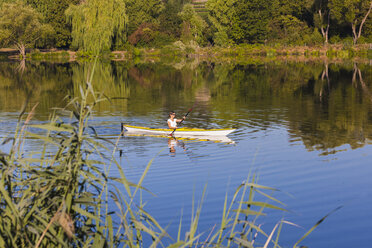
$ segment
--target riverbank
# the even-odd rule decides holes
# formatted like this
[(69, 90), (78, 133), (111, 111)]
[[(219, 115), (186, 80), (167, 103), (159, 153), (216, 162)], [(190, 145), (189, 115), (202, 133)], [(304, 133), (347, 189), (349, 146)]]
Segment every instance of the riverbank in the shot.
[[(363, 44), (354, 46), (346, 44), (339, 44), (323, 46), (285, 46), (245, 45), (230, 47), (207, 47), (187, 46), (180, 42), (161, 48), (137, 48), (133, 47), (127, 50), (121, 51), (108, 51), (100, 54), (101, 58), (117, 61), (131, 60), (137, 58), (149, 59), (168, 58), (188, 58), (219, 59), (232, 58), (239, 59), (249, 57), (265, 57), (274, 58), (293, 57), (306, 59), (307, 58), (325, 58), (348, 59), (355, 58), (372, 59), (372, 44)], [(94, 58), (94, 54), (89, 52), (52, 49), (47, 49), (41, 50), (37, 49), (27, 50), (26, 59), (39, 60), (62, 60), (66, 61), (87, 60)], [(2, 48), (0, 51), (0, 58), (5, 58), (19, 60), (20, 57), (16, 49)]]

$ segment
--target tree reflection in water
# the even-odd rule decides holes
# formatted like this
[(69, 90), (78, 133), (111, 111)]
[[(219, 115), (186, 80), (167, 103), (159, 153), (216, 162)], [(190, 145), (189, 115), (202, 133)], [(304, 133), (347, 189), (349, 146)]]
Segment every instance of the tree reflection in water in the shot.
[[(270, 61), (264, 59), (235, 63), (230, 61), (222, 63), (196, 60), (188, 61), (147, 63), (138, 61), (126, 62), (109, 61), (97, 63), (93, 83), (97, 91), (103, 91), (111, 101), (102, 102), (97, 108), (97, 115), (106, 115), (113, 112), (124, 117), (137, 115), (150, 117), (150, 125), (164, 125), (165, 114), (169, 108), (181, 113), (196, 100), (200, 103), (188, 121), (188, 126), (204, 128), (229, 127), (245, 127), (263, 130), (278, 125), (284, 126), (289, 132), (290, 140), (301, 140), (308, 150), (319, 150), (321, 154), (329, 154), (345, 149), (344, 145), (348, 145), (353, 149), (363, 146), (371, 140), (372, 132), (372, 71), (368, 63), (349, 61), (303, 61), (299, 62), (286, 60)], [(18, 63), (2, 61), (0, 65), (0, 107), (2, 112), (14, 112), (19, 111), (25, 99), (30, 98), (30, 103), (40, 102), (37, 112), (47, 116), (51, 108), (64, 105), (63, 98), (68, 94), (79, 95), (80, 82), (84, 82), (88, 71), (93, 63), (87, 62), (61, 63), (25, 62), (23, 74), (17, 70)]]

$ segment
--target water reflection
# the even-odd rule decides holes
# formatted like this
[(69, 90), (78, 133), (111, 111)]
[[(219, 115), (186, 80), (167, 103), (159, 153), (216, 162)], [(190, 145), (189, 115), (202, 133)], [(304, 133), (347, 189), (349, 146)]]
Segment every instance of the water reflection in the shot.
[[(289, 134), (289, 141), (301, 141), (309, 151), (319, 150), (324, 156), (344, 149), (345, 144), (354, 149), (363, 146), (372, 139), (372, 88), (372, 71), (369, 63), (351, 62), (307, 61), (303, 62), (281, 61), (258, 61), (246, 63), (228, 63), (224, 64), (194, 60), (175, 63), (161, 63), (101, 62), (97, 63), (92, 83), (98, 91), (102, 91), (110, 100), (97, 105), (96, 116), (108, 116), (117, 119), (133, 120), (133, 125), (156, 126), (163, 126), (166, 118), (165, 113), (170, 109), (183, 113), (196, 101), (197, 105), (187, 121), (187, 126), (202, 128), (236, 128), (250, 132), (285, 126)], [(13, 113), (20, 110), (25, 99), (30, 99), (28, 110), (38, 102), (37, 118), (44, 120), (48, 117), (51, 108), (65, 106), (64, 97), (68, 94), (79, 98), (80, 87), (92, 69), (92, 62), (74, 63), (63, 63), (25, 62), (23, 74), (19, 72), (17, 63), (2, 61), (0, 65), (0, 110), (4, 113)]]

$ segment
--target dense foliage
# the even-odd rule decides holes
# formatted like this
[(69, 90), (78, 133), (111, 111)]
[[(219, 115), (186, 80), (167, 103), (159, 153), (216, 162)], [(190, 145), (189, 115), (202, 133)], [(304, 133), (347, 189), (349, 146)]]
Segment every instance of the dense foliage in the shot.
[(66, 13), (68, 20), (72, 25), (73, 46), (80, 48), (86, 51), (92, 51), (96, 53), (99, 51), (108, 50), (116, 43), (121, 43), (125, 41), (124, 31), (127, 23), (127, 19), (124, 0), (108, 0), (104, 1), (98, 0), (87, 0), (78, 5), (71, 5), (66, 11)]
[(43, 24), (43, 17), (36, 12), (35, 10), (21, 2), (15, 3), (5, 3), (0, 10), (0, 46), (5, 47), (15, 45), (23, 56), (25, 52), (25, 48), (35, 46), (43, 40), (43, 41), (47, 40), (49, 35), (53, 33), (51, 26), (47, 24)]
[[(42, 42), (31, 42), (29, 46), (45, 48), (50, 47), (60, 47), (91, 51), (121, 49), (128, 49), (128, 46), (151, 47), (162, 47), (177, 41), (181, 41), (185, 44), (197, 44), (201, 46), (215, 45), (220, 46), (227, 46), (243, 44), (294, 45), (312, 45), (332, 43), (352, 44), (372, 42), (372, 0), (269, 0), (265, 1), (253, 0), (103, 0), (88, 0), (84, 1), (74, 0), (63, 0), (59, 1), (45, 0), (0, 0), (0, 8), (5, 14), (15, 10), (23, 14), (23, 9), (36, 12), (33, 19), (37, 19), (41, 25), (48, 24), (52, 28), (50, 37)], [(9, 14), (1, 15), (0, 36), (7, 36), (15, 30), (19, 33), (19, 28), (3, 25), (11, 20)], [(10, 47), (11, 43), (5, 43), (3, 39), (0, 47)], [(24, 25), (23, 32), (27, 33), (28, 26)], [(38, 37), (33, 40), (42, 40), (42, 37)], [(35, 32), (42, 36), (44, 32)]]
[(48, 0), (27, 0), (26, 2), (29, 4), (44, 16), (46, 22), (52, 26), (55, 31), (54, 40), (54, 47), (68, 47), (71, 43), (71, 30), (70, 32), (71, 27), (67, 24), (66, 20), (65, 11), (69, 6), (71, 4), (75, 4), (79, 3), (79, 0), (62, 0), (58, 1)]

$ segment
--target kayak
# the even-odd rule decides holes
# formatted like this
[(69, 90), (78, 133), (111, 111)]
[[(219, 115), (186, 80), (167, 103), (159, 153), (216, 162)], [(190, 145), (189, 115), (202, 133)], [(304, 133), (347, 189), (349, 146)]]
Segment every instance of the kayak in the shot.
[[(178, 137), (185, 137), (206, 136), (226, 136), (235, 130), (236, 129), (210, 129), (188, 128), (178, 128), (173, 134)], [(160, 135), (170, 136), (174, 129), (164, 128), (153, 128), (136, 126), (126, 125), (123, 124), (123, 126), (129, 134), (130, 133), (142, 134), (159, 135)]]
[(211, 136), (207, 135), (203, 136), (190, 136), (192, 135), (186, 136), (178, 136), (175, 132), (173, 137), (168, 134), (166, 135), (152, 134), (146, 133), (126, 132), (125, 135), (127, 137), (135, 137), (142, 136), (158, 138), (174, 139), (178, 140), (187, 141), (211, 141), (219, 143), (235, 144), (235, 142), (227, 136), (220, 135), (218, 136)]

